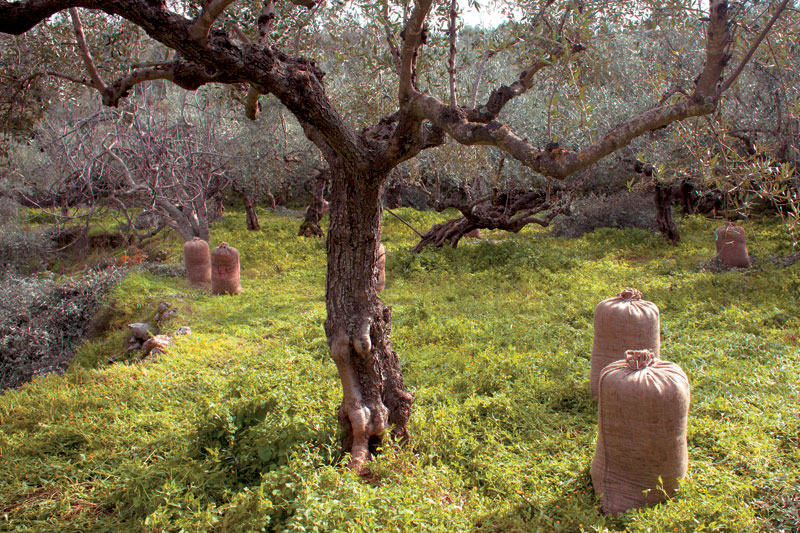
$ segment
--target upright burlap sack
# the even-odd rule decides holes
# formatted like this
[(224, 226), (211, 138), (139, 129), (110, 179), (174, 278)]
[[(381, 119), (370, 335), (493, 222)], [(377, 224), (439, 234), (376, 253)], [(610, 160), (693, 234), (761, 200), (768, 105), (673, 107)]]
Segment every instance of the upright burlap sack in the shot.
[(732, 223), (728, 222), (726, 224), (716, 229), (714, 233), (717, 256), (725, 265), (732, 267), (747, 268), (751, 268), (751, 263), (747, 249), (745, 232), (743, 228)]
[(224, 242), (211, 251), (211, 265), (212, 269), (211, 286), (213, 294), (239, 294), (242, 290), (240, 285), (239, 262), (239, 255), (236, 249)]
[(687, 428), (690, 395), (688, 379), (679, 366), (656, 358), (652, 351), (627, 351), (625, 360), (610, 364), (602, 373), (599, 384), (598, 435), (595, 454), (591, 468), (592, 483), (596, 494), (600, 495), (603, 511), (607, 514), (614, 514), (633, 508), (657, 504), (674, 495), (678, 486), (678, 480), (685, 476), (688, 465)]
[(653, 303), (642, 299), (642, 294), (638, 290), (627, 288), (615, 297), (600, 302), (595, 309), (594, 320), (594, 337), (591, 362), (590, 384), (592, 398), (597, 398), (599, 377), (606, 366), (615, 361), (624, 359), (626, 350), (634, 349), (639, 350), (650, 349), (658, 358), (660, 351), (660, 315), (658, 307)]
[(378, 277), (377, 286), (377, 291), (380, 292), (384, 290), (385, 286), (385, 268), (386, 256), (385, 247), (380, 243), (377, 252), (378, 257), (377, 262)]
[(196, 286), (207, 286), (211, 279), (211, 262), (208, 243), (201, 239), (195, 237), (191, 240), (186, 242), (183, 247), (185, 265), (188, 279), (191, 285)]

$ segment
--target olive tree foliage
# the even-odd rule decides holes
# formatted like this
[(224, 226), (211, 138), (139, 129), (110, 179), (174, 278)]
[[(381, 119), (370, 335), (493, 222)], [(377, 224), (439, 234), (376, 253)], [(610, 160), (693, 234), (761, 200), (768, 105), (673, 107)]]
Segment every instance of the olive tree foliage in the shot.
[[(330, 225), (327, 237), (326, 336), (344, 390), (338, 416), (352, 467), (359, 468), (390, 433), (402, 441), (407, 437), (413, 396), (404, 386), (400, 361), (390, 342), (391, 310), (378, 298), (378, 248), (381, 230), (383, 186), (399, 165), (451, 139), (462, 145), (494, 147), (535, 173), (561, 181), (625, 146), (639, 136), (678, 121), (715, 112), (724, 91), (737, 76), (725, 74), (734, 54), (729, 3), (712, 0), (703, 25), (695, 29), (705, 35), (704, 62), (687, 93), (659, 103), (658, 93), (643, 108), (631, 109), (623, 121), (593, 133), (590, 142), (567, 146), (542, 137), (527, 138), (506, 113), (506, 105), (523, 98), (546, 75), (561, 72), (591, 45), (592, 35), (667, 5), (679, 13), (696, 8), (695, 2), (636, 3), (637, 13), (629, 13), (631, 2), (606, 2), (535, 0), (521, 2), (512, 8), (519, 14), (519, 38), (511, 48), (524, 67), (518, 76), (472, 100), (461, 97), (456, 87), (454, 2), (436, 3), (432, 1), (317, 4), (311, 0), (297, 0), (276, 4), (271, 0), (260, 6), (243, 1), (211, 0), (200, 4), (170, 4), (154, 0), (0, 0), (0, 32), (22, 34), (48, 19), (63, 20), (65, 10), (81, 7), (122, 18), (177, 53), (167, 60), (130, 70), (115, 80), (92, 76), (91, 84), (108, 106), (119, 106), (137, 82), (163, 78), (191, 91), (210, 83), (246, 85), (245, 112), (251, 119), (259, 116), (262, 94), (271, 93), (298, 121), (307, 137), (322, 152), (330, 174)], [(361, 30), (385, 37), (386, 46), (363, 51), (375, 61), (374, 74), (386, 87), (356, 100), (353, 108), (342, 108), (327, 87), (348, 83), (344, 65), (334, 81), (315, 59), (326, 36), (356, 34)], [(90, 75), (96, 62), (84, 52), (83, 60)], [(435, 72), (447, 72), (447, 83), (437, 86)], [(524, 206), (518, 216), (532, 216)], [(365, 12), (349, 16), (362, 5)], [(776, 15), (787, 5), (784, 1), (775, 11)]]
[[(800, 182), (797, 171), (800, 154), (800, 49), (796, 30), (800, 22), (798, 10), (787, 10), (786, 15), (777, 21), (741, 72), (738, 83), (725, 94), (723, 104), (713, 120), (704, 120), (682, 125), (663, 135), (663, 139), (644, 159), (652, 164), (654, 180), (664, 183), (688, 182), (717, 192), (716, 209), (727, 218), (746, 216), (755, 211), (776, 211), (783, 217), (792, 238), (793, 247), (798, 246), (800, 231)], [(770, 20), (768, 6), (763, 1), (744, 4), (740, 18), (740, 33), (752, 38), (765, 32)]]
[[(722, 133), (734, 114), (738, 123), (752, 121), (773, 123), (791, 115), (791, 109), (767, 106), (742, 97), (744, 86), (753, 87), (748, 79), (733, 85), (716, 112), (638, 137), (613, 157), (599, 163), (559, 185), (518, 167), (490, 150), (477, 159), (462, 149), (455, 149), (459, 156), (440, 159), (425, 153), (415, 171), (421, 186), (445, 196), (433, 202), (434, 207), (457, 207), (463, 215), (431, 229), (414, 249), (428, 245), (457, 244), (459, 237), (478, 227), (517, 230), (524, 226), (521, 213), (511, 210), (507, 200), (516, 188), (526, 189), (539, 206), (519, 203), (518, 208), (537, 208), (548, 216), (528, 218), (528, 222), (546, 225), (560, 212), (568, 212), (572, 198), (586, 192), (610, 192), (632, 187), (656, 195), (656, 206), (669, 215), (669, 202), (681, 198), (685, 210), (714, 208), (720, 200), (738, 204), (746, 212), (753, 204), (741, 199), (741, 179), (725, 185), (719, 176), (709, 180), (710, 160), (723, 144), (717, 141), (714, 132)], [(516, 128), (566, 149), (593, 143), (599, 135), (657, 98), (660, 106), (686, 97), (705, 61), (705, 44), (702, 29), (708, 20), (695, 10), (676, 11), (675, 6), (666, 4), (645, 14), (616, 20), (612, 32), (594, 24), (587, 49), (553, 71), (552, 75), (506, 106), (507, 121)], [(752, 49), (758, 53), (745, 66), (742, 77), (759, 68), (759, 56), (791, 55), (795, 13), (776, 20), (777, 27), (769, 23), (774, 13), (767, 2), (733, 4), (729, 22), (736, 43), (759, 43), (761, 31), (770, 26), (766, 46)], [(465, 96), (480, 95), (489, 79), (508, 79), (515, 69), (515, 57), (505, 44), (513, 39), (496, 37), (482, 55), (474, 53), (475, 43), (486, 39), (481, 33), (469, 28), (460, 35), (458, 85)], [(667, 236), (677, 240), (677, 231), (668, 219), (664, 228), (659, 215), (658, 227)], [(756, 191), (748, 191), (748, 198), (762, 198), (768, 192), (762, 179)], [(772, 75), (773, 79), (791, 87), (792, 75)], [(729, 166), (726, 176), (753, 174), (740, 167), (735, 174)], [(783, 190), (784, 181), (779, 180), (769, 190)], [(658, 205), (659, 193), (666, 194), (666, 205)], [(494, 33), (501, 35), (515, 24), (510, 23)], [(769, 165), (768, 158), (758, 157), (761, 165)], [(775, 129), (755, 128), (764, 135)], [(780, 200), (787, 205), (785, 190)], [(734, 130), (732, 135), (741, 137), (742, 132)], [(775, 91), (762, 86), (757, 91)], [(738, 191), (733, 195), (725, 194), (726, 190)], [(792, 102), (792, 96), (780, 100)]]

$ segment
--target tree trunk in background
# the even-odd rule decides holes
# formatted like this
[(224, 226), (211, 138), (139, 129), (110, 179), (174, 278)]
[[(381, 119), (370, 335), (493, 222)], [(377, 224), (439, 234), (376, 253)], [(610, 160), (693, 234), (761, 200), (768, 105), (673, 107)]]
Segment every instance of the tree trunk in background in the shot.
[(658, 231), (662, 233), (667, 239), (674, 243), (679, 242), (680, 236), (672, 218), (671, 208), (673, 195), (670, 186), (656, 183), (654, 190), (654, 198), (657, 212), (656, 215), (656, 224)]
[(331, 165), (331, 219), (327, 242), (328, 264), (326, 286), (327, 318), (325, 324), (327, 338), (343, 387), (343, 399), (338, 412), (338, 419), (344, 431), (344, 449), (352, 452), (350, 467), (358, 469), (382, 441), (386, 431), (391, 430), (397, 439), (404, 440), (407, 436), (407, 427), (413, 396), (405, 390), (398, 356), (392, 349), (389, 338), (391, 326), (391, 310), (378, 299), (377, 251), (381, 232), (382, 210), (379, 198), (380, 183), (384, 177)]
[(241, 195), (246, 213), (246, 217), (247, 229), (251, 231), (260, 231), (260, 227), (256, 212), (253, 204), (252, 199), (248, 193), (239, 193)]
[(324, 234), (320, 226), (320, 222), (322, 215), (328, 212), (329, 207), (324, 198), (324, 192), (327, 185), (330, 180), (330, 172), (327, 170), (321, 170), (315, 178), (314, 190), (312, 202), (307, 206), (303, 223), (301, 225), (297, 235), (307, 237), (320, 237)]

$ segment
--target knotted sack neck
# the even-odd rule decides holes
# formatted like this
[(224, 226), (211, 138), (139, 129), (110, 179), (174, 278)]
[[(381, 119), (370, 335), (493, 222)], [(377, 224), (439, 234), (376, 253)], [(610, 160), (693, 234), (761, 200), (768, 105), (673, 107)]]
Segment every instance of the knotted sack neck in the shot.
[(642, 300), (642, 293), (636, 289), (632, 288), (626, 288), (620, 293), (616, 296), (625, 300), (630, 300), (637, 301)]
[(626, 362), (629, 368), (633, 370), (642, 370), (652, 365), (655, 361), (656, 357), (653, 351), (648, 349), (649, 350), (629, 350), (625, 352)]

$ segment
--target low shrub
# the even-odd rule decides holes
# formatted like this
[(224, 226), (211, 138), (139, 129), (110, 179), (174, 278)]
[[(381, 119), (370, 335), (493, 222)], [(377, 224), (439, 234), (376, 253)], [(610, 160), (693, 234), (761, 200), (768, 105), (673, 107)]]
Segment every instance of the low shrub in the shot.
[(655, 211), (654, 203), (648, 194), (623, 191), (607, 196), (588, 195), (573, 202), (573, 213), (568, 216), (561, 215), (555, 219), (552, 225), (552, 235), (560, 237), (577, 238), (596, 229), (606, 227), (625, 229), (634, 228), (656, 230)]
[(118, 270), (108, 270), (60, 281), (48, 277), (40, 278), (25, 277), (11, 272), (0, 278), (0, 291), (3, 295), (0, 305), (0, 390), (18, 386), (36, 376), (64, 371), (78, 344), (84, 337), (106, 289), (121, 277), (122, 272)]
[(22, 228), (14, 223), (9, 223), (2, 227), (0, 234), (0, 265), (3, 269), (26, 273), (37, 272), (45, 269), (56, 248), (51, 231), (45, 228), (29, 229)]

